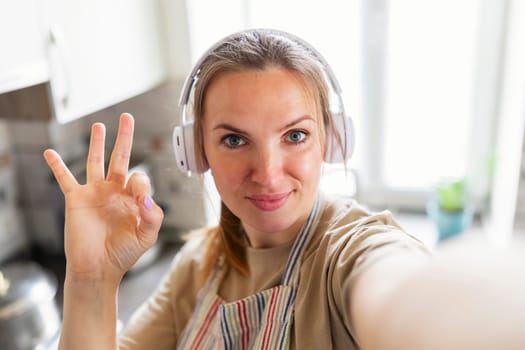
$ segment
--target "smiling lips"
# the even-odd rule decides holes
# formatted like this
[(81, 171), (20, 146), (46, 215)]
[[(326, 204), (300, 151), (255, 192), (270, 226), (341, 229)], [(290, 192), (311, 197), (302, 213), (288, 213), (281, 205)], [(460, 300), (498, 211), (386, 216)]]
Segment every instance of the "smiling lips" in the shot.
[(271, 211), (276, 210), (283, 206), (291, 194), (293, 192), (287, 192), (285, 193), (272, 194), (262, 195), (251, 195), (246, 197), (250, 202), (258, 208), (264, 211)]

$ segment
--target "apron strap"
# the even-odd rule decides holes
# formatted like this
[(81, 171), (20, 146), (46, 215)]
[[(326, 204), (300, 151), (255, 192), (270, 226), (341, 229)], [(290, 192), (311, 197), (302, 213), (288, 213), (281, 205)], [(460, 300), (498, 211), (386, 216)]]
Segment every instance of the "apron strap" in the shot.
[(293, 287), (296, 287), (298, 283), (299, 272), (300, 268), (298, 266), (302, 257), (304, 249), (309, 242), (316, 228), (319, 217), (320, 200), (319, 195), (317, 195), (312, 210), (309, 215), (299, 234), (295, 241), (291, 251), (282, 277), (281, 284)]

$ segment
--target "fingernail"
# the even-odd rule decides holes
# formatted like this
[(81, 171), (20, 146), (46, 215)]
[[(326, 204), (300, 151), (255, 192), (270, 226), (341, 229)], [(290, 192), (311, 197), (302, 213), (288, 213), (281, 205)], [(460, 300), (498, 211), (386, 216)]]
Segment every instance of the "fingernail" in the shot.
[(153, 202), (150, 196), (145, 196), (143, 204), (144, 204), (144, 206), (147, 210), (151, 210), (153, 207)]

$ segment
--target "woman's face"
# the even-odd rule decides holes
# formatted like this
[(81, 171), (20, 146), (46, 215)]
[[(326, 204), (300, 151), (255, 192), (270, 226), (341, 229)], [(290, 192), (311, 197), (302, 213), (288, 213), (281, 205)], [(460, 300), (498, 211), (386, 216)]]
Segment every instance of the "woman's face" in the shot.
[(213, 79), (207, 89), (204, 105), (203, 136), (205, 154), (217, 188), (224, 203), (241, 221), (252, 246), (260, 248), (276, 246), (293, 240), (309, 214), (316, 195), (320, 177), (323, 154), (321, 138), (323, 131), (319, 129), (319, 114), (311, 94), (302, 80), (292, 72), (277, 68), (270, 68), (262, 71), (253, 70), (225, 73)]

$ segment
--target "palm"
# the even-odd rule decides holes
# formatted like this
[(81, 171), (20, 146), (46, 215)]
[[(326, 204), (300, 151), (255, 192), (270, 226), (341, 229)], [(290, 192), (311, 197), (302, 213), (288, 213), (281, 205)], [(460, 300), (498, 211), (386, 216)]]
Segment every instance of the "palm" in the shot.
[(66, 196), (66, 253), (70, 267), (77, 271), (89, 272), (99, 268), (98, 264), (105, 264), (109, 262), (116, 265), (115, 268), (128, 269), (133, 257), (127, 257), (118, 253), (133, 250), (135, 243), (138, 210), (133, 200), (112, 184), (103, 183), (95, 186), (84, 186)]
[(87, 184), (79, 185), (56, 154), (47, 153), (46, 157), (65, 196), (66, 204), (65, 247), (68, 269), (77, 274), (99, 276), (109, 273), (118, 277), (124, 274), (144, 252), (155, 242), (162, 215), (158, 215), (160, 209), (155, 206), (156, 215), (149, 217), (148, 211), (143, 208), (144, 197), (149, 190), (149, 182), (144, 180), (144, 175), (132, 177), (129, 181), (126, 181), (133, 127), (133, 121), (130, 116), (123, 116), (114, 150), (111, 159), (107, 178), (104, 178), (103, 152), (104, 138), (104, 129), (99, 123), (93, 129), (87, 168)]

